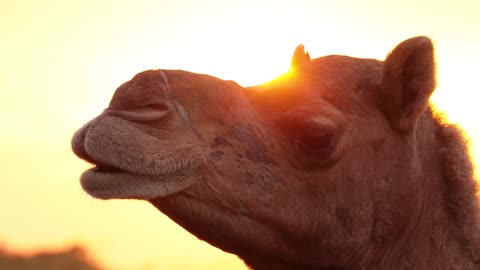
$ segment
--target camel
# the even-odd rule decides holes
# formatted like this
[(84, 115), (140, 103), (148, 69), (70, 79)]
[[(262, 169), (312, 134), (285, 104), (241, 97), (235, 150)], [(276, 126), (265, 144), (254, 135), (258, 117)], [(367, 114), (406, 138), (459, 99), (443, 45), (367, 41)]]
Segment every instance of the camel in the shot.
[(464, 137), (458, 127), (448, 123), (428, 103), (436, 85), (433, 41), (426, 37), (415, 37), (402, 42), (391, 51), (384, 61), (333, 55), (312, 59), (300, 44), (294, 52), (290, 70), (276, 79), (257, 86), (245, 88), (234, 82), (180, 70), (152, 70), (141, 72), (117, 89), (107, 109), (76, 132), (72, 140), (72, 149), (77, 156), (96, 165), (82, 174), (80, 181), (83, 188), (91, 196), (102, 199), (139, 199), (148, 201), (178, 224), (199, 238), (227, 252), (236, 254), (252, 269), (302, 270), (319, 269), (480, 269), (480, 222), (477, 189)]

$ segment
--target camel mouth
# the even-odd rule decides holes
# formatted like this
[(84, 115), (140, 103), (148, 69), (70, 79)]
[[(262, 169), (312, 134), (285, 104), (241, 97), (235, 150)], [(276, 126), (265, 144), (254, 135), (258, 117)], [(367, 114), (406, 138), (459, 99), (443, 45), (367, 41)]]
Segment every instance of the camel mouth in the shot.
[(94, 168), (92, 168), (95, 173), (118, 173), (123, 172), (125, 171), (121, 169), (111, 165), (103, 164), (99, 163), (97, 164), (96, 164)]
[(72, 139), (72, 150), (79, 157), (94, 165), (80, 176), (80, 182), (83, 189), (93, 197), (101, 199), (140, 199), (147, 200), (157, 197), (166, 196), (184, 189), (193, 184), (195, 179), (194, 175), (197, 170), (207, 159), (207, 154), (204, 145), (192, 138), (193, 135), (173, 136), (173, 132), (167, 132), (165, 128), (154, 134), (149, 133), (135, 124), (128, 120), (109, 115), (102, 115), (89, 122), (76, 132)]
[[(166, 196), (184, 190), (196, 182), (194, 173), (203, 163), (204, 159), (200, 158), (193, 158), (186, 160), (180, 160), (181, 165), (172, 170), (147, 174), (142, 174), (112, 165), (100, 162), (91, 162), (95, 165), (83, 173), (80, 178), (80, 182), (82, 187), (87, 193), (93, 197), (101, 199), (133, 199), (150, 200), (154, 198)], [(167, 159), (165, 163), (172, 162)]]

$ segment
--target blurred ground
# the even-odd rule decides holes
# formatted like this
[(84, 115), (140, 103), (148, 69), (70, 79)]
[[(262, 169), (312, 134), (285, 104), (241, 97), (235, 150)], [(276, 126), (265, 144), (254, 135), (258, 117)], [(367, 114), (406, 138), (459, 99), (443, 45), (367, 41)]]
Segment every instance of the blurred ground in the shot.
[(0, 247), (0, 269), (3, 270), (101, 270), (90, 258), (85, 249), (81, 247), (76, 246), (67, 249), (55, 252), (41, 252), (28, 256), (12, 253), (5, 249)]

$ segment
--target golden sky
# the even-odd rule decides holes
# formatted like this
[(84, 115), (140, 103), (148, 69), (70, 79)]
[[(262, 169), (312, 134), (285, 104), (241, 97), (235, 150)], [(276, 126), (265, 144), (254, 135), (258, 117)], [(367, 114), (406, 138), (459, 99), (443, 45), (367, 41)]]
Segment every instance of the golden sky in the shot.
[(473, 0), (324, 1), (320, 0), (304, 1), (200, 1), (174, 0), (170, 1), (138, 0), (133, 1), (107, 0), (58, 1), (52, 0), (1, 0), (0, 6), (0, 165), (3, 173), (0, 184), (0, 244), (21, 252), (30, 252), (42, 248), (57, 248), (76, 243), (86, 245), (102, 265), (116, 269), (245, 269), (241, 261), (198, 240), (176, 225), (147, 203), (135, 201), (100, 201), (92, 199), (81, 190), (78, 180), (80, 173), (89, 166), (70, 153), (70, 138), (77, 128), (104, 109), (117, 86), (142, 70), (156, 68), (172, 68), (204, 73), (250, 85), (268, 80), (287, 70), (293, 49), (302, 42), (313, 58), (328, 54), (344, 54), (360, 57), (382, 59), (400, 41), (416, 35), (428, 35), (435, 41), (437, 51), (439, 84), (433, 99), (438, 108), (446, 112), (451, 120), (462, 125), (471, 139), (471, 150), (479, 165), (480, 157), (479, 85), (480, 41), (480, 1)]

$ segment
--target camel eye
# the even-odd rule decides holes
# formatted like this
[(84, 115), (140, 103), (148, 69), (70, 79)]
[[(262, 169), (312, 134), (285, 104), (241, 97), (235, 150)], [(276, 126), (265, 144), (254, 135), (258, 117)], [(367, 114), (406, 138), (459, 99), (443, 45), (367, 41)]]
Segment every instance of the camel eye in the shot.
[(301, 149), (308, 152), (319, 152), (323, 154), (327, 154), (331, 152), (333, 148), (334, 144), (334, 133), (332, 129), (326, 127), (322, 127), (314, 124), (309, 124), (298, 127), (296, 139), (296, 145)]

